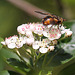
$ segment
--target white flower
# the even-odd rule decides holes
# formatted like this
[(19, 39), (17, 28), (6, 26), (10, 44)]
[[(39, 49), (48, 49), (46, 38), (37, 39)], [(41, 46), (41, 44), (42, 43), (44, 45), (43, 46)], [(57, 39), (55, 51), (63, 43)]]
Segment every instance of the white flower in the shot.
[(41, 25), (43, 24), (36, 24), (34, 32), (35, 34), (42, 35), (43, 34), (43, 30), (44, 26)]
[(33, 36), (32, 31), (28, 30), (27, 32), (26, 30), (26, 36), (31, 37)]
[(31, 30), (33, 32), (35, 29), (35, 25), (36, 27), (35, 23), (31, 23), (29, 24), (30, 28), (30, 32)]
[(48, 52), (48, 48), (42, 47), (38, 50), (42, 53), (47, 53)]
[[(21, 24), (23, 25), (17, 27), (17, 31), (21, 34), (25, 34), (25, 24)], [(27, 25), (27, 24), (26, 23), (26, 25)]]
[(15, 43), (16, 44), (16, 48), (21, 48), (23, 45), (24, 43), (25, 45), (26, 41), (25, 37), (19, 37)]
[(51, 41), (47, 39), (43, 39), (43, 40), (38, 42), (38, 45), (41, 47), (47, 47), (47, 46)]
[[(0, 42), (4, 45), (8, 45), (6, 46), (11, 49), (16, 48), (20, 48), (25, 44), (31, 45), (33, 49), (36, 49), (34, 50), (38, 49), (41, 53), (45, 53), (49, 51), (47, 50), (53, 51), (54, 50), (54, 46), (52, 46), (57, 44), (57, 38), (58, 40), (61, 36), (61, 35), (65, 33), (65, 36), (71, 36), (72, 35), (72, 31), (69, 30), (71, 29), (65, 29), (62, 25), (60, 28), (60, 24), (58, 29), (58, 25), (49, 25), (45, 27), (43, 24), (35, 23), (30, 23), (28, 24), (23, 24), (17, 27), (17, 30), (20, 36), (19, 37), (17, 36), (13, 36), (5, 39), (5, 41)], [(42, 36), (39, 41), (38, 39), (37, 39), (39, 36), (37, 38), (32, 34), (34, 33), (39, 35), (43, 35)], [(33, 38), (35, 37), (35, 39)]]
[(53, 51), (54, 50), (54, 46), (50, 46), (47, 48), (51, 51)]
[(35, 41), (32, 46), (34, 50), (35, 49), (40, 49), (40, 46), (43, 50), (43, 48), (47, 47), (49, 43), (50, 43), (52, 42), (48, 39), (44, 39), (41, 41), (42, 40), (38, 41)]
[(26, 44), (31, 45), (34, 43), (34, 37), (30, 37), (26, 39)]
[(6, 44), (8, 48), (12, 49), (16, 47), (15, 41), (16, 42), (18, 38), (16, 35), (13, 36), (5, 39), (5, 44)]
[(23, 46), (24, 43), (25, 45), (26, 41), (26, 37), (19, 37), (19, 38), (16, 36), (11, 36), (13, 37), (6, 38), (5, 41), (2, 42), (6, 43), (2, 45), (7, 45), (7, 47), (11, 49), (15, 48), (19, 48)]
[(45, 31), (43, 31), (43, 35), (46, 37), (48, 37), (48, 33)]
[(26, 31), (30, 30), (30, 26), (31, 25), (27, 24), (25, 26), (25, 31)]
[(60, 30), (58, 28), (54, 28), (54, 27), (50, 29), (45, 29), (43, 33), (43, 35), (49, 39), (50, 40), (52, 40), (59, 39), (61, 36)]
[(67, 35), (67, 37), (72, 35), (73, 32), (69, 29), (63, 29), (65, 30), (61, 31), (61, 34), (64, 34), (64, 32), (66, 37)]
[(57, 38), (58, 40), (61, 36), (61, 34), (57, 34), (56, 40)]
[(32, 46), (34, 50), (35, 49), (38, 49), (40, 46), (38, 44), (39, 41), (35, 41)]
[(15, 43), (11, 43), (6, 46), (11, 49), (12, 49), (16, 47), (16, 44)]
[(9, 44), (11, 43), (15, 43), (18, 38), (19, 37), (15, 35), (13, 36), (11, 38), (11, 36), (7, 38), (5, 38), (5, 42), (7, 46)]
[(26, 42), (27, 37), (22, 37), (23, 41), (22, 41), (24, 45)]
[(65, 29), (61, 31), (61, 34), (63, 34), (67, 32), (68, 31), (70, 31), (70, 29)]

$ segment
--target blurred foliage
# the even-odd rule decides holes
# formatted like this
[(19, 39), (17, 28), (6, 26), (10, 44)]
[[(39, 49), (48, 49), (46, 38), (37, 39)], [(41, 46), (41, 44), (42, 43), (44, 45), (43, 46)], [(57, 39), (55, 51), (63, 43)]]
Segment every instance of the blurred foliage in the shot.
[(42, 0), (26, 0), (29, 2), (42, 9), (48, 11), (53, 14), (55, 14), (59, 15), (57, 14), (61, 15), (61, 14), (57, 7), (56, 8), (56, 4), (54, 0), (44, 0), (46, 1)]
[(35, 18), (36, 17), (31, 16), (28, 14), (24, 12), (17, 8), (13, 5), (4, 0), (0, 0), (0, 35), (1, 37), (5, 37), (8, 36), (6, 37), (11, 36), (17, 34), (17, 33), (16, 29), (18, 25), (20, 25), (24, 23), (32, 22), (36, 22), (39, 20)]
[[(62, 16), (68, 19), (75, 19), (75, 14), (74, 16), (75, 10), (75, 0), (26, 0), (29, 2), (40, 8), (49, 12), (57, 15)], [(60, 4), (57, 2), (60, 1)], [(60, 6), (59, 7), (59, 5), (60, 5)], [(66, 9), (67, 9), (67, 10), (66, 11)], [(70, 17), (67, 17), (68, 16)]]
[(7, 70), (3, 70), (5, 71), (1, 71), (0, 74), (3, 75), (10, 75)]

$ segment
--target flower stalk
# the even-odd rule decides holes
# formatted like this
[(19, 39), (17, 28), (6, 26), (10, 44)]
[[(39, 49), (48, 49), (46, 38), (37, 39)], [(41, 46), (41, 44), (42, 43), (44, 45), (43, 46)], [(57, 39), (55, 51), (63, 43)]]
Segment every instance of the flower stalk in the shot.
[(46, 61), (48, 53), (46, 53), (43, 61), (42, 68), (45, 66)]
[(19, 52), (18, 49), (15, 49), (14, 53), (16, 53), (21, 60), (25, 63), (26, 63), (26, 65), (30, 68), (32, 68), (28, 62), (24, 60), (24, 59)]

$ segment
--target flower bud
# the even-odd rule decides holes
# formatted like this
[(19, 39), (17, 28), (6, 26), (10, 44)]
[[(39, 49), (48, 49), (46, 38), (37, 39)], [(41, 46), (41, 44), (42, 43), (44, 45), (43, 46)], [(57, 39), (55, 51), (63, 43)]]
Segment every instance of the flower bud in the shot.
[(50, 46), (49, 45), (48, 50), (53, 51), (54, 50), (54, 46)]
[(42, 53), (47, 53), (48, 52), (48, 48), (42, 47), (38, 50)]
[(73, 32), (71, 31), (67, 31), (65, 34), (66, 38), (67, 37), (71, 36)]
[(54, 45), (58, 44), (57, 43), (57, 40), (53, 40), (52, 43)]

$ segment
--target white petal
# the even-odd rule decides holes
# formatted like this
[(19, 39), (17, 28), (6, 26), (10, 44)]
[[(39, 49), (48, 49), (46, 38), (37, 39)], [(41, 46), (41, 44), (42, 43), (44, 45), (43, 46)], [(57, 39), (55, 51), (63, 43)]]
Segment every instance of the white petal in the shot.
[(64, 34), (65, 32), (66, 31), (61, 31), (61, 34)]
[(16, 46), (16, 48), (21, 48), (23, 45), (22, 41), (20, 44), (19, 42)]
[(3, 42), (2, 40), (1, 44), (6, 45), (4, 40)]
[(57, 34), (56, 40), (57, 38), (58, 40), (61, 36), (61, 34)]
[(17, 29), (18, 32), (22, 34), (25, 34), (25, 27), (23, 26), (18, 26)]
[(66, 34), (66, 36), (71, 36), (73, 32), (71, 31), (67, 31)]
[(54, 38), (52, 37), (53, 38), (49, 37), (47, 38), (52, 41), (53, 40), (57, 39), (57, 37)]
[(26, 41), (27, 44), (30, 45), (34, 43), (34, 38), (27, 38)]
[(43, 31), (43, 35), (46, 37), (48, 37), (47, 32)]
[(38, 49), (39, 47), (39, 45), (32, 45), (33, 49)]
[(39, 50), (41, 53), (47, 53), (48, 52), (48, 48), (41, 47)]
[(51, 24), (46, 27), (50, 28), (52, 25)]
[(5, 39), (5, 42), (7, 46), (11, 41), (9, 40), (11, 39)]
[(16, 44), (15, 43), (12, 43), (7, 45), (8, 47), (8, 48), (12, 49), (16, 47)]
[(28, 30), (30, 31), (26, 31), (26, 36), (31, 37), (29, 36), (33, 36), (32, 31)]
[(24, 37), (22, 42), (23, 42), (24, 45), (26, 42), (27, 37)]
[(15, 36), (15, 35), (11, 37), (10, 40), (12, 42), (16, 42), (16, 41), (18, 38), (18, 36)]
[(68, 31), (70, 31), (70, 29), (65, 29), (61, 31), (61, 34), (63, 34)]
[(39, 48), (38, 41), (35, 41), (32, 46), (34, 50), (35, 49), (38, 49)]
[(35, 25), (30, 23), (29, 26), (30, 24), (30, 30), (33, 31), (35, 30)]

